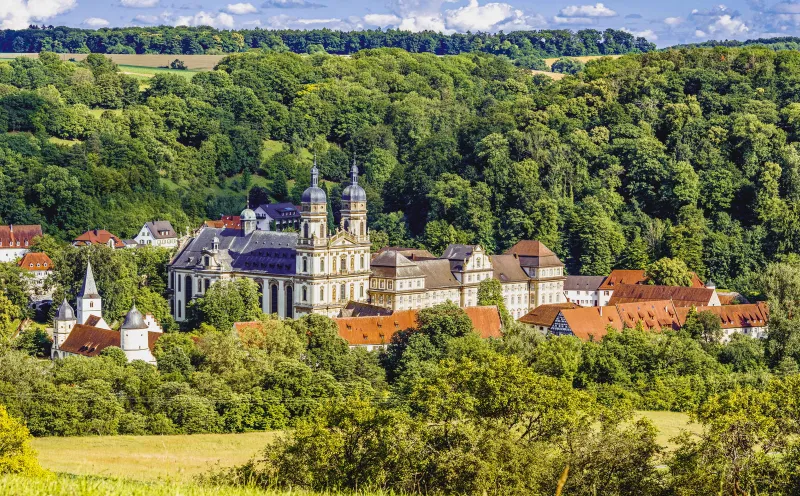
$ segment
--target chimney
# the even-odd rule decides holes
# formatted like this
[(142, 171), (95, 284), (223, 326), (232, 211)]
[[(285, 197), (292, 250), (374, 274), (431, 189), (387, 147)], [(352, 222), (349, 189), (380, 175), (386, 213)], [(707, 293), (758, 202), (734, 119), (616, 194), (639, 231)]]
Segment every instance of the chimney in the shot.
[(603, 308), (601, 305), (599, 308), (599, 314), (602, 318), (603, 314)]

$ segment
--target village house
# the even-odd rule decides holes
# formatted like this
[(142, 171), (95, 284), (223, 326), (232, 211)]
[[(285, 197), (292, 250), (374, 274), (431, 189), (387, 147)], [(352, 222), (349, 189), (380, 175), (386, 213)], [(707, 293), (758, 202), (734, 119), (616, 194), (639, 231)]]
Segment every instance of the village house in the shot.
[[(615, 269), (609, 274), (598, 288), (597, 291), (598, 304), (601, 306), (608, 305), (616, 288), (621, 285), (643, 285), (647, 284), (649, 279), (644, 270), (631, 270)], [(692, 280), (690, 287), (697, 288), (701, 288), (706, 287), (696, 274), (691, 272)]]
[(29, 273), (32, 277), (30, 281), (32, 287), (29, 289), (35, 292), (39, 290), (43, 287), (47, 277), (54, 269), (52, 261), (48, 255), (44, 253), (39, 253), (27, 252), (18, 262), (18, 266), (24, 271)]
[[(721, 342), (728, 342), (733, 334), (743, 334), (754, 338), (763, 339), (767, 337), (769, 314), (767, 305), (762, 301), (755, 304), (735, 304), (720, 306), (704, 306), (694, 307), (697, 313), (707, 311), (719, 316), (723, 334)], [(687, 316), (691, 310), (691, 306), (677, 309), (681, 324), (685, 322)]]
[(176, 232), (169, 221), (151, 221), (144, 224), (137, 235), (134, 240), (138, 246), (152, 246), (168, 248), (174, 248), (178, 246), (178, 236)]
[(560, 310), (550, 328), (550, 333), (557, 335), (573, 335), (584, 341), (600, 341), (608, 332), (609, 327), (619, 331), (623, 330), (623, 323), (616, 306), (598, 306), (596, 307), (581, 307)]
[(682, 321), (672, 300), (657, 300), (644, 302), (622, 303), (615, 306), (618, 311), (624, 327), (633, 328), (641, 326), (643, 330), (650, 331), (659, 331), (665, 328), (677, 330), (682, 326)]
[(583, 306), (600, 306), (600, 287), (607, 278), (604, 276), (579, 276), (567, 275), (564, 284), (564, 293), (567, 301)]
[[(351, 348), (363, 347), (370, 351), (385, 349), (391, 342), (393, 335), (397, 332), (416, 327), (418, 310), (408, 310), (396, 311), (389, 315), (377, 316), (335, 318), (340, 336), (347, 341)], [(471, 320), (475, 330), (482, 338), (487, 339), (491, 338), (498, 339), (502, 337), (502, 326), (498, 309), (494, 306), (484, 306), (482, 307), (467, 307), (463, 309)]]
[(34, 238), (43, 236), (41, 225), (0, 225), (0, 262), (13, 262), (23, 257), (29, 250)]
[(282, 231), (291, 230), (298, 231), (300, 226), (300, 221), (301, 217), (299, 208), (291, 203), (285, 202), (284, 203), (264, 204), (257, 207), (254, 211), (257, 219), (256, 228), (263, 231)]
[(564, 265), (555, 253), (538, 240), (521, 240), (505, 252), (506, 255), (512, 255), (519, 260), (519, 264), (529, 278), (529, 304), (528, 309), (544, 304), (565, 302), (564, 291)]
[(608, 304), (613, 305), (621, 303), (629, 303), (649, 301), (672, 300), (676, 307), (705, 306), (720, 306), (720, 300), (714, 288), (698, 287), (662, 286), (643, 284), (619, 284), (615, 288)]
[(65, 298), (59, 307), (54, 320), (53, 343), (51, 353), (53, 359), (76, 355), (91, 357), (97, 356), (106, 348), (113, 346), (119, 347), (125, 354), (129, 361), (141, 360), (155, 365), (155, 359), (152, 353), (156, 342), (162, 336), (162, 330), (151, 315), (144, 316), (133, 306), (126, 316), (119, 331), (112, 330), (102, 316), (102, 299), (98, 292), (90, 263), (89, 263), (77, 301), (77, 313)]
[(561, 310), (577, 308), (581, 306), (573, 302), (564, 302), (566, 303), (545, 304), (537, 307), (518, 319), (519, 322), (543, 333), (548, 333), (556, 318)]
[(113, 249), (119, 249), (127, 247), (120, 238), (106, 230), (100, 229), (95, 229), (86, 232), (77, 237), (73, 241), (73, 246), (105, 245)]

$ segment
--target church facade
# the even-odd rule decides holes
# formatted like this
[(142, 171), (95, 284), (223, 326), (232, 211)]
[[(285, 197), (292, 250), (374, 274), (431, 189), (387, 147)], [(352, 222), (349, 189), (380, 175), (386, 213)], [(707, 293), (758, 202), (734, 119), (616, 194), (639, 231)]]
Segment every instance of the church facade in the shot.
[(370, 272), (370, 240), (367, 226), (366, 193), (358, 183), (358, 168), (354, 162), (350, 174), (350, 184), (343, 190), (340, 227), (332, 232), (327, 225), (327, 195), (319, 185), (319, 172), (315, 163), (312, 169), (311, 186), (302, 193), (299, 232), (258, 231), (256, 213), (248, 208), (241, 213), (241, 229), (205, 227), (182, 247), (169, 265), (168, 287), (172, 292), (172, 316), (178, 323), (187, 320), (187, 310), (192, 300), (203, 296), (214, 282), (244, 277), (254, 280), (260, 289), (262, 312), (292, 319), (312, 312), (336, 318), (349, 301), (367, 301)]

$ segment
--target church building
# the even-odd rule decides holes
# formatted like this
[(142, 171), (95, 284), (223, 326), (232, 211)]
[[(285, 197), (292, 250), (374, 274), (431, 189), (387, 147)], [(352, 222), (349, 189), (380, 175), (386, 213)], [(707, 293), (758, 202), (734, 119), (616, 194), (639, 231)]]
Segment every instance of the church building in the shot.
[(358, 169), (354, 161), (350, 174), (350, 183), (342, 193), (341, 221), (337, 229), (329, 230), (327, 224), (327, 195), (319, 185), (319, 173), (315, 161), (311, 174), (311, 186), (302, 193), (298, 232), (263, 231), (257, 229), (258, 217), (249, 207), (241, 213), (241, 229), (206, 227), (184, 245), (170, 263), (168, 286), (172, 293), (173, 318), (178, 322), (187, 320), (187, 309), (192, 300), (203, 296), (214, 282), (244, 277), (254, 280), (260, 288), (262, 312), (292, 319), (312, 312), (336, 318), (349, 301), (367, 301), (370, 272), (370, 240), (367, 228), (366, 192), (358, 183)]

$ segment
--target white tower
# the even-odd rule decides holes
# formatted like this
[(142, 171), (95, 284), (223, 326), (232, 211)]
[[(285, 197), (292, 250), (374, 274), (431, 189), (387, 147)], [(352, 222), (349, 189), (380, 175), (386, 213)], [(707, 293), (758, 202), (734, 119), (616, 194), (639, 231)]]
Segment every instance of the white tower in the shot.
[(358, 183), (358, 168), (354, 158), (350, 173), (351, 180), (350, 184), (344, 189), (342, 194), (341, 217), (341, 228), (356, 237), (357, 241), (360, 243), (364, 242), (369, 243), (367, 228), (367, 211), (366, 204), (367, 200), (365, 191)]
[(142, 315), (134, 305), (126, 315), (123, 323), (120, 329), (120, 347), (125, 353), (129, 361), (138, 360), (142, 360), (151, 363), (155, 362), (154, 358), (149, 348), (148, 337), (148, 327)]
[(65, 298), (59, 308), (54, 320), (53, 345), (51, 351), (51, 358), (62, 358), (60, 351), (61, 347), (68, 337), (72, 329), (77, 323), (74, 310)]
[(91, 316), (95, 316), (102, 319), (102, 300), (97, 289), (90, 262), (87, 262), (87, 268), (82, 287), (77, 299), (77, 321), (81, 324), (85, 324), (87, 319)]

